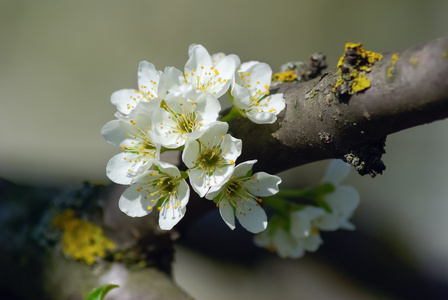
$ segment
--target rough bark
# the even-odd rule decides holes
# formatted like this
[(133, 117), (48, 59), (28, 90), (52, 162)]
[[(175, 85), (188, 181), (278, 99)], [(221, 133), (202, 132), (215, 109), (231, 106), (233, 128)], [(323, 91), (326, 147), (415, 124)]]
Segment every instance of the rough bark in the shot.
[(400, 52), (385, 54), (382, 59), (374, 64), (367, 76), (371, 83), (370, 88), (353, 95), (348, 99), (342, 99), (335, 94), (334, 89), (339, 75), (337, 69), (312, 80), (301, 83), (284, 83), (276, 92), (283, 93), (286, 100), (286, 108), (273, 125), (261, 125), (255, 124), (246, 119), (233, 120), (229, 126), (232, 134), (243, 140), (243, 154), (240, 161), (257, 158), (259, 162), (255, 165), (256, 169), (274, 173), (319, 160), (334, 158), (341, 158), (351, 162), (362, 172), (362, 161), (366, 162), (364, 173), (369, 173), (374, 176), (382, 171), (380, 166), (366, 166), (378, 162), (383, 151), (382, 147), (386, 136), (398, 131), (448, 117), (448, 38), (422, 44)]

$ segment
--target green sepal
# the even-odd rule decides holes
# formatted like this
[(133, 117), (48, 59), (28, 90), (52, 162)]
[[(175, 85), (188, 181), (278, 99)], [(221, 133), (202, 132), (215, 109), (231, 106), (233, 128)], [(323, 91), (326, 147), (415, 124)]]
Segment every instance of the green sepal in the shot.
[(233, 105), (235, 105), (234, 100), (234, 99), (233, 95), (232, 95), (230, 90), (229, 89), (227, 93), (229, 98), (229, 99)]
[(167, 151), (183, 151), (185, 146), (183, 146), (185, 145), (181, 146), (177, 148), (171, 149), (173, 148), (166, 148), (162, 146), (160, 150), (160, 152), (161, 154)]
[(187, 171), (180, 171), (181, 177), (183, 179), (187, 179), (189, 176)]
[(220, 121), (225, 122), (227, 122), (233, 119), (239, 118), (242, 117), (247, 118), (247, 117), (244, 111), (243, 111), (236, 106), (234, 105), (228, 114), (221, 118)]
[(109, 293), (109, 291), (120, 286), (113, 284), (106, 284), (90, 292), (85, 298), (85, 300), (103, 300), (105, 296)]

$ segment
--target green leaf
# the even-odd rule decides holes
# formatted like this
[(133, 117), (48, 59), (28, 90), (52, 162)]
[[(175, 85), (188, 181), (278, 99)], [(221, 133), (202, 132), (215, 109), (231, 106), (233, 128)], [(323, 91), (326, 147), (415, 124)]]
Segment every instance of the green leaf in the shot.
[(109, 291), (120, 286), (113, 284), (106, 284), (108, 285), (104, 285), (96, 289), (91, 292), (86, 296), (85, 300), (103, 300), (106, 295), (107, 295)]

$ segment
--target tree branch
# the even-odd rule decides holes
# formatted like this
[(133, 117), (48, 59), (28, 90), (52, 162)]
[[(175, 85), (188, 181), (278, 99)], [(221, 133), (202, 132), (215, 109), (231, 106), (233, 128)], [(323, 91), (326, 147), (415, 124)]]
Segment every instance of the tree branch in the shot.
[(373, 176), (382, 171), (381, 167), (377, 165), (369, 168), (368, 164), (377, 162), (383, 152), (382, 146), (388, 134), (448, 117), (448, 39), (446, 38), (419, 45), (401, 52), (387, 54), (372, 66), (371, 71), (365, 75), (372, 82), (369, 88), (353, 95), (348, 99), (341, 99), (334, 90), (339, 74), (337, 69), (318, 78), (302, 83), (284, 83), (276, 92), (283, 93), (286, 100), (286, 108), (273, 125), (261, 125), (255, 124), (246, 119), (234, 120), (230, 122), (230, 130), (233, 135), (243, 140), (243, 153), (240, 161), (257, 158), (259, 162), (255, 165), (257, 169), (272, 173), (277, 173), (287, 169), (323, 159), (342, 158), (354, 164), (363, 173), (363, 159), (365, 163), (364, 173), (369, 173)]

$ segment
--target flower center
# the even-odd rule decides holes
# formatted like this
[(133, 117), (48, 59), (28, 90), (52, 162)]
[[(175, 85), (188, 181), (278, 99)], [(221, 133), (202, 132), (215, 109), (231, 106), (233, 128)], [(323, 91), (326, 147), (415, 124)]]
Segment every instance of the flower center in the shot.
[[(151, 157), (155, 157), (156, 148), (150, 137), (148, 133), (150, 126), (148, 126), (148, 130), (144, 130), (138, 127), (135, 133), (131, 134), (127, 133), (126, 136), (132, 136), (137, 142), (132, 142), (128, 145), (122, 145), (122, 150), (126, 152), (145, 156), (149, 155)], [(136, 122), (132, 120), (129, 122), (136, 127)]]
[[(166, 202), (171, 200), (175, 198), (177, 192), (177, 188), (180, 182), (177, 179), (170, 176), (164, 176), (155, 172), (149, 175), (156, 177), (155, 179), (147, 182), (147, 188), (145, 188), (146, 192), (151, 196), (151, 205), (148, 206), (148, 210), (152, 209), (152, 205), (157, 205), (159, 211)], [(142, 186), (136, 189), (139, 193), (144, 187)], [(176, 204), (176, 207), (181, 204)]]
[[(171, 116), (172, 120), (174, 120), (177, 126), (172, 130), (177, 133), (184, 134), (190, 133), (199, 129), (202, 125), (202, 123), (198, 122), (198, 112), (195, 110), (191, 111), (185, 110), (181, 113), (178, 113), (171, 109), (170, 106), (165, 105), (165, 110), (169, 112)], [(192, 103), (190, 104), (194, 105), (197, 103)]]
[(209, 176), (213, 174), (216, 168), (224, 166), (225, 161), (224, 160), (222, 156), (222, 151), (220, 147), (219, 146), (215, 146), (211, 148), (206, 148), (201, 152), (198, 155), (199, 168), (203, 169), (205, 173)]
[(184, 73), (185, 78), (185, 82), (194, 85), (195, 89), (203, 92), (208, 93), (216, 94), (220, 89), (227, 81), (227, 79), (223, 79), (219, 76), (220, 74), (218, 70), (213, 67), (210, 67), (210, 70), (207, 70), (202, 66), (197, 70), (193, 68), (191, 73)]

